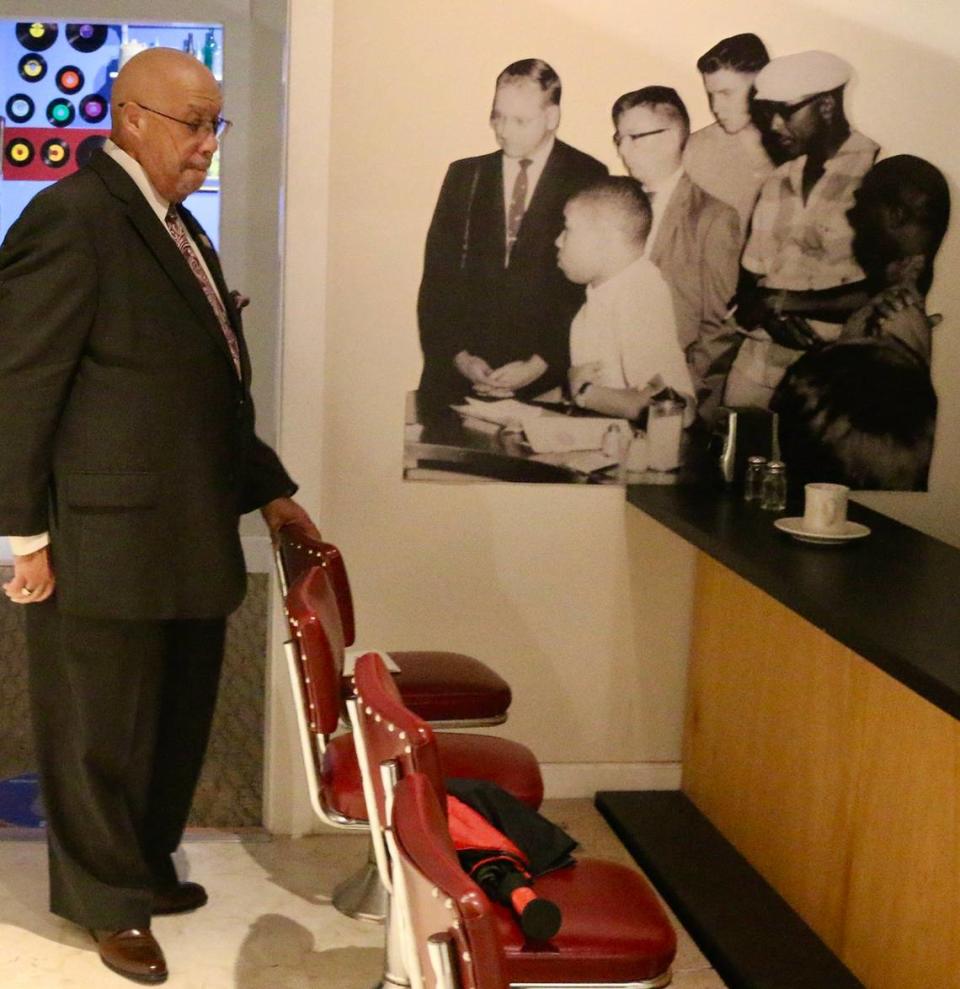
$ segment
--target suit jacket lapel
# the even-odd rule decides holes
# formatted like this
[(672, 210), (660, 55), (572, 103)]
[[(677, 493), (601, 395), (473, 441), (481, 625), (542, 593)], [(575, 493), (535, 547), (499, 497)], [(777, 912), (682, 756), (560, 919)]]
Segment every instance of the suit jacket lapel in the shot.
[(472, 199), (470, 216), (471, 230), (471, 245), (469, 253), (480, 262), (483, 267), (503, 267), (505, 248), (505, 222), (503, 192), (502, 152), (480, 158), (477, 164), (477, 184)]
[(662, 259), (669, 253), (671, 246), (679, 231), (683, 217), (687, 215), (689, 208), (689, 201), (692, 190), (690, 179), (683, 173), (675, 187), (662, 219), (649, 255), (651, 262), (659, 267)]
[[(242, 318), (233, 297), (229, 292), (217, 254), (205, 231), (190, 211), (180, 204), (178, 210), (182, 219), (202, 256), (213, 279), (215, 287), (223, 303), (229, 322), (238, 342), (241, 371), (243, 381), (249, 381), (251, 371), (242, 333)], [(229, 358), (233, 367), (233, 359), (218, 321), (217, 328), (219, 339), (223, 344), (223, 351)]]
[(555, 139), (553, 147), (541, 173), (529, 205), (524, 214), (511, 256), (511, 260), (523, 251), (524, 243), (531, 235), (531, 230), (542, 230), (548, 217), (555, 215), (557, 206), (556, 199), (563, 194), (563, 183), (558, 181), (564, 169), (562, 143)]
[[(107, 155), (100, 150), (91, 157), (89, 166), (97, 172), (110, 192), (126, 204), (129, 219), (153, 254), (160, 266), (186, 300), (201, 324), (210, 334), (232, 365), (232, 358), (218, 320), (196, 277), (163, 224), (158, 218), (126, 172)], [(233, 303), (224, 302), (230, 312)], [(209, 260), (208, 255), (204, 254), (205, 260)]]
[(226, 284), (218, 256), (206, 233), (192, 213), (181, 204), (178, 209), (182, 219), (199, 250), (213, 278), (215, 286), (222, 300), (231, 325), (235, 332), (239, 333), (241, 326), (240, 316), (233, 299)]

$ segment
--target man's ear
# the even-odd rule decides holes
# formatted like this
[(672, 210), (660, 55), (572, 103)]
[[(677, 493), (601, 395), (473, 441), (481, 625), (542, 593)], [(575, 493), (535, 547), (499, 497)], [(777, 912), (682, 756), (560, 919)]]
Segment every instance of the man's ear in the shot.
[(141, 127), (144, 116), (144, 112), (140, 106), (133, 102), (126, 102), (114, 115), (114, 125), (119, 124), (119, 130), (134, 140), (139, 140)]
[(819, 97), (817, 101), (818, 112), (825, 123), (829, 124), (833, 122), (835, 118), (837, 110), (837, 103), (836, 96), (830, 92)]
[(555, 131), (558, 129), (560, 121), (560, 107), (556, 104), (550, 104), (547, 109), (546, 113), (547, 125), (549, 131)]
[(902, 227), (907, 221), (909, 217), (907, 211), (901, 203), (886, 202), (883, 207), (884, 217), (890, 229), (896, 230)]

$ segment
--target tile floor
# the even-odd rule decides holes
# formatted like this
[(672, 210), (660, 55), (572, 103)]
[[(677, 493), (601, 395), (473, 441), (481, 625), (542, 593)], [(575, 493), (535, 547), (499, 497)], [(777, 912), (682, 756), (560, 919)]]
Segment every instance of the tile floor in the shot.
[[(178, 852), (182, 875), (204, 882), (210, 894), (210, 905), (192, 915), (156, 918), (153, 926), (166, 954), (171, 973), (169, 989), (369, 989), (376, 983), (382, 966), (382, 927), (345, 918), (330, 906), (329, 892), (350, 867), (361, 865), (366, 851), (363, 837), (332, 833), (299, 839), (220, 836), (196, 832)], [(119, 989), (133, 984), (105, 970), (85, 932), (48, 914), (46, 905), (45, 848), (41, 841), (0, 840), (0, 985), (5, 989)], [(544, 812), (580, 840), (582, 854), (606, 857), (632, 865), (632, 859), (588, 800), (556, 800), (545, 803)], [(724, 989), (724, 984), (691, 941), (682, 931), (673, 985), (677, 989)]]

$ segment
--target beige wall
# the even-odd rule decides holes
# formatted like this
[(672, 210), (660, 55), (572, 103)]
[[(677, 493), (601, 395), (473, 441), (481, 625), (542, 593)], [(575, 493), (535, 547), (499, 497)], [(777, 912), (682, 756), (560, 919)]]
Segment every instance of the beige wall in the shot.
[[(693, 555), (686, 545), (625, 505), (618, 491), (540, 486), (406, 484), (400, 479), (403, 394), (416, 384), (421, 363), (414, 315), (424, 236), (447, 162), (493, 149), (486, 121), (494, 75), (515, 58), (536, 55), (554, 64), (564, 81), (562, 137), (619, 170), (610, 139), (609, 105), (623, 91), (650, 83), (673, 84), (687, 100), (696, 126), (710, 121), (694, 60), (720, 37), (748, 29), (761, 34), (774, 54), (821, 46), (849, 57), (860, 74), (850, 93), (854, 125), (881, 142), (887, 154), (908, 151), (930, 158), (952, 178), (960, 174), (960, 153), (952, 136), (959, 42), (949, 2), (902, 14), (901, 3), (852, 0), (773, 4), (596, 0), (326, 0), (292, 0), (282, 447), (326, 533), (346, 551), (358, 601), (360, 638), (369, 645), (449, 647), (472, 652), (503, 671), (517, 696), (507, 730), (551, 764), (607, 764), (624, 779), (630, 766), (656, 767), (678, 761)], [(930, 494), (870, 498), (889, 512), (960, 544), (960, 386), (951, 394), (947, 384), (960, 380), (960, 284), (946, 285), (960, 253), (959, 218), (942, 252), (933, 304), (948, 315), (938, 334), (933, 365), (942, 405)], [(328, 93), (323, 59), (332, 48), (333, 62)]]

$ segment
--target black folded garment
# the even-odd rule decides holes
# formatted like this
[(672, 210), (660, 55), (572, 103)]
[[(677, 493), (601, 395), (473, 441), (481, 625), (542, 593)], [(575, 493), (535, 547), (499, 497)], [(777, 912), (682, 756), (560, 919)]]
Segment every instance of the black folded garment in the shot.
[(571, 853), (578, 843), (563, 830), (490, 781), (456, 778), (445, 780), (449, 797), (459, 801), (482, 819), (471, 822), (466, 815), (450, 814), (451, 833), (461, 865), (490, 898), (513, 908), (524, 935), (535, 940), (546, 940), (555, 935), (563, 922), (557, 905), (537, 895), (533, 888), (533, 879), (548, 872), (575, 864)]

